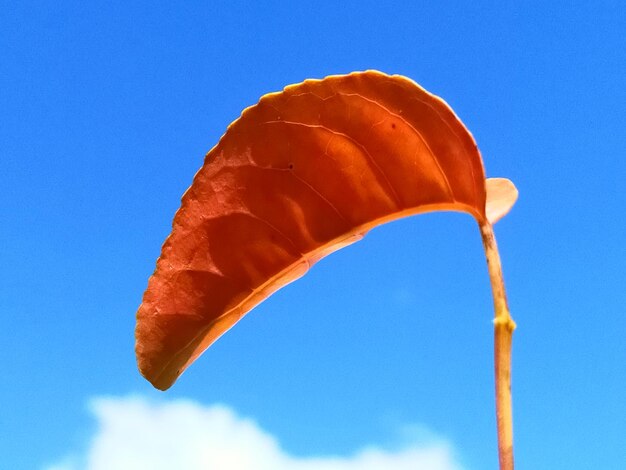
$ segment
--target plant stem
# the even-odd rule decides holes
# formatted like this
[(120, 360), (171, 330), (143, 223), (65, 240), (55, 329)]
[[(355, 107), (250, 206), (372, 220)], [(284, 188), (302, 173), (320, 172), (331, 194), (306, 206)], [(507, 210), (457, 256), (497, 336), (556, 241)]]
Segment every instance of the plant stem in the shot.
[(510, 314), (507, 301), (500, 258), (491, 223), (485, 221), (480, 227), (484, 247), (487, 260), (489, 275), (492, 288), (495, 315), (494, 320), (494, 351), (495, 373), (496, 415), (497, 424), (499, 459), (500, 470), (514, 470), (513, 445), (513, 429), (511, 395), (511, 348), (513, 331), (516, 326)]

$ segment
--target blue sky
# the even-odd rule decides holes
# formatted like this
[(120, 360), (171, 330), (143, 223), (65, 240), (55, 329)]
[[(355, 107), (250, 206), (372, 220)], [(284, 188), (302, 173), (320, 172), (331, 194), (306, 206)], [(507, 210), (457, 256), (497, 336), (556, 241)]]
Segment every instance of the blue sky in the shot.
[[(488, 176), (507, 176), (517, 184), (521, 197), (512, 212), (496, 226), (512, 313), (519, 326), (514, 338), (513, 379), (516, 456), (520, 469), (626, 469), (626, 324), (624, 182), (626, 175), (626, 12), (621, 1), (577, 2), (361, 2), (188, 2), (184, 4), (120, 2), (3, 2), (0, 11), (0, 317), (4, 329), (0, 343), (0, 468), (55, 469), (139, 468), (169, 443), (191, 462), (170, 464), (194, 469), (215, 439), (233, 438), (218, 448), (267, 457), (269, 468), (363, 469), (422, 465), (427, 470), (496, 468), (496, 446), (493, 404), (491, 298), (479, 232), (471, 216), (448, 213), (426, 214), (377, 228), (363, 240), (321, 261), (306, 276), (268, 299), (225, 335), (167, 393), (156, 392), (136, 371), (133, 347), (134, 316), (179, 201), (206, 153), (243, 109), (264, 94), (306, 79), (370, 68), (406, 75), (447, 100), (474, 135), (483, 155)], [(110, 455), (128, 455), (128, 460), (108, 461)]]

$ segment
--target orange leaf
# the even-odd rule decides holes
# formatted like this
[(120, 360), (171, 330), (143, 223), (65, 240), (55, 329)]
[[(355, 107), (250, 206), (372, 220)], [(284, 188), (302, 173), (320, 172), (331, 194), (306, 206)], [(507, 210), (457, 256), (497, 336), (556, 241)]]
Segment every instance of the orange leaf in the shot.
[(184, 197), (137, 314), (136, 351), (140, 371), (156, 388), (165, 389), (211, 344), (256, 305), (277, 290), (305, 274), (318, 259), (361, 238), (371, 228), (394, 219), (428, 211), (440, 210), (467, 211), (481, 223), (487, 223), (485, 178), (481, 158), (473, 138), (446, 103), (407, 78), (369, 71), (306, 81), (262, 97), (258, 104), (245, 110), (206, 157), (205, 162)]

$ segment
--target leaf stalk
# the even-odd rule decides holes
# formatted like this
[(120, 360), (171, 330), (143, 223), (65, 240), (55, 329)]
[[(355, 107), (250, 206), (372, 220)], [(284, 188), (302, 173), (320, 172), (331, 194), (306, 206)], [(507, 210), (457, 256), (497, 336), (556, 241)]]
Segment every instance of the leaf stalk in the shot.
[(500, 258), (491, 222), (486, 221), (479, 225), (486, 256), (494, 304), (494, 348), (496, 415), (498, 440), (499, 462), (500, 470), (514, 470), (513, 443), (513, 428), (511, 386), (511, 357), (512, 335), (516, 325), (511, 316), (507, 301)]

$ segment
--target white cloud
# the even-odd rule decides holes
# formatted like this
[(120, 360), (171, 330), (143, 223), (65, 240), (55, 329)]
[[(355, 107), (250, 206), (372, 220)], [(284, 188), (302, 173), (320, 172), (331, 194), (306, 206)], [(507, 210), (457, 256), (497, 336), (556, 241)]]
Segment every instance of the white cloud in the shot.
[(450, 446), (441, 440), (407, 442), (400, 450), (387, 450), (373, 446), (367, 447), (349, 456), (294, 457), (281, 449), (278, 440), (251, 420), (239, 416), (231, 409), (222, 405), (204, 406), (188, 399), (165, 402), (152, 402), (140, 397), (122, 398), (99, 398), (92, 401), (90, 409), (97, 419), (97, 430), (83, 455), (70, 455), (45, 470), (291, 470), (461, 470), (461, 466), (455, 461)]

